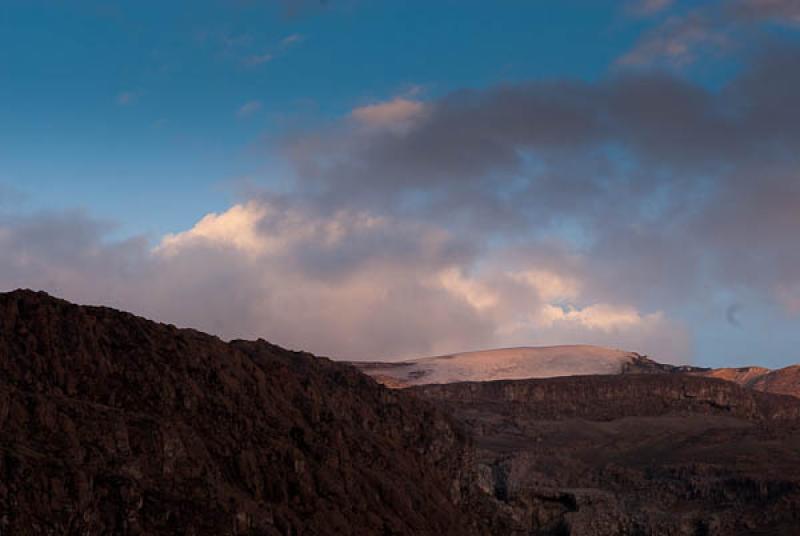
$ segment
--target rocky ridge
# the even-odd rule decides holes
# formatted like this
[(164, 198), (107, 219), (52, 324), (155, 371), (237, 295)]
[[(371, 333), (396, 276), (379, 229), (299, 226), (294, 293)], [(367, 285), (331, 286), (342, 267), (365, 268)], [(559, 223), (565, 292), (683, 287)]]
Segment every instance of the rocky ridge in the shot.
[(705, 371), (676, 369), (633, 355), (622, 374), (426, 385), (398, 390), (387, 389), (353, 367), (258, 341), (224, 341), (192, 330), (178, 329), (107, 308), (78, 306), (35, 292), (21, 291), (0, 295), (0, 534), (43, 535), (370, 535), (666, 535), (795, 534), (800, 517), (800, 401), (701, 376)]
[(474, 381), (517, 380), (581, 375), (636, 374), (688, 374), (726, 380), (742, 386), (760, 391), (794, 396), (800, 398), (800, 364), (775, 370), (759, 367), (721, 368), (715, 369), (686, 365), (675, 365), (658, 362), (638, 353), (586, 345), (568, 345), (552, 347), (514, 348), (473, 352), (396, 362), (352, 362), (358, 369), (390, 388), (404, 388), (421, 385), (454, 383)]
[(475, 440), (482, 488), (496, 498), (505, 516), (506, 534), (527, 535), (565, 534), (579, 536), (647, 535), (722, 536), (745, 534), (795, 535), (800, 524), (800, 399), (758, 392), (721, 380), (681, 374), (640, 374), (430, 385), (409, 388), (418, 396), (436, 402), (463, 422)]
[(0, 533), (17, 535), (256, 534), (486, 534), (469, 501), (471, 456), (465, 436), (449, 417), (425, 401), (386, 389), (352, 368), (300, 352), (291, 352), (262, 341), (228, 343), (201, 333), (160, 324), (107, 308), (76, 306), (40, 293), (17, 291), (0, 297)]

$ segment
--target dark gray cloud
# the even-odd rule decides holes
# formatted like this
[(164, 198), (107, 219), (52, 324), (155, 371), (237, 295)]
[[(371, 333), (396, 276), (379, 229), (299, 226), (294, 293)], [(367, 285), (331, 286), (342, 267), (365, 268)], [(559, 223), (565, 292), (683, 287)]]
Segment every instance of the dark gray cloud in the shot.
[(738, 19), (750, 22), (767, 20), (771, 20), (787, 24), (800, 24), (800, 4), (794, 0), (740, 0), (724, 6), (727, 16)]
[(700, 290), (720, 285), (753, 287), (768, 295), (777, 286), (796, 286), (800, 280), (797, 254), (789, 236), (800, 232), (797, 189), (800, 142), (800, 70), (800, 50), (792, 46), (775, 44), (749, 56), (747, 66), (723, 87), (712, 90), (663, 72), (620, 72), (598, 82), (543, 82), (459, 92), (426, 104), (426, 113), (402, 131), (365, 131), (348, 124), (327, 133), (290, 140), (286, 149), (296, 168), (298, 192), (328, 207), (357, 206), (426, 220), (469, 235), (476, 243), (540, 244), (548, 240), (567, 240), (586, 258), (583, 276), (592, 273), (596, 299), (616, 298), (651, 307), (687, 299)]
[(739, 314), (743, 308), (741, 304), (735, 303), (727, 307), (725, 315), (728, 323), (732, 326), (737, 328), (741, 328), (742, 326), (739, 319)]

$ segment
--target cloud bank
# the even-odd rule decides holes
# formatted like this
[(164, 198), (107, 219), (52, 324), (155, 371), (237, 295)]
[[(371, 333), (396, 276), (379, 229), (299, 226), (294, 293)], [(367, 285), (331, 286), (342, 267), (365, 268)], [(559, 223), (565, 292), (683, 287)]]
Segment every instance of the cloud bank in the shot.
[[(672, 14), (606, 77), (594, 82), (555, 79), (458, 91), (430, 100), (413, 93), (355, 107), (337, 122), (295, 134), (270, 147), (271, 156), (285, 162), (291, 187), (279, 194), (267, 190), (252, 195), (223, 212), (203, 216), (193, 227), (150, 241), (140, 238), (121, 241), (108, 238), (114, 227), (81, 212), (20, 215), (7, 209), (0, 221), (0, 287), (39, 287), (78, 301), (107, 303), (163, 320), (211, 331), (225, 337), (263, 337), (280, 344), (341, 358), (370, 359), (412, 357), (501, 346), (582, 343), (603, 344), (648, 353), (664, 361), (685, 361), (694, 356), (690, 310), (732, 296), (718, 311), (721, 324), (745, 331), (737, 310), (768, 305), (790, 320), (800, 312), (800, 250), (795, 245), (800, 229), (800, 48), (790, 43), (769, 42), (747, 56), (739, 72), (719, 87), (708, 88), (671, 71), (648, 68), (655, 58), (670, 54), (675, 62), (692, 62), (710, 40), (720, 47), (718, 24), (795, 23), (794, 3), (750, 0), (676, 16)], [(671, 9), (668, 2), (647, 2), (652, 12)]]

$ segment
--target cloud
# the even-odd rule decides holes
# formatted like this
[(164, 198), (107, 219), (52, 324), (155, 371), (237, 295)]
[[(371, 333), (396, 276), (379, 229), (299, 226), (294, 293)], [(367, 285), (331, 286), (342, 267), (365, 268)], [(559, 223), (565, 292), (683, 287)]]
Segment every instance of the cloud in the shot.
[[(425, 103), (424, 111), (402, 131), (354, 129), (351, 124), (290, 138), (282, 149), (293, 166), (296, 191), (316, 202), (322, 211), (338, 206), (361, 207), (384, 214), (424, 221), (464, 235), (496, 255), (499, 244), (513, 243), (519, 251), (551, 251), (552, 261), (535, 254), (534, 269), (560, 275), (568, 284), (531, 272), (530, 285), (541, 299), (557, 301), (560, 293), (578, 310), (597, 304), (632, 304), (639, 311), (658, 311), (699, 300), (713, 289), (745, 288), (775, 302), (776, 288), (792, 288), (800, 282), (800, 254), (790, 246), (792, 233), (800, 232), (800, 178), (795, 157), (800, 148), (798, 104), (800, 50), (791, 45), (776, 45), (752, 54), (742, 71), (714, 91), (662, 71), (618, 72), (596, 82), (550, 80), (455, 92)], [(471, 290), (453, 275), (450, 287)], [(475, 303), (490, 303), (484, 298), (472, 298)]]
[(482, 283), (465, 277), (460, 268), (453, 267), (442, 271), (439, 275), (438, 283), (447, 291), (453, 295), (463, 300), (478, 311), (494, 307), (498, 304), (499, 298), (489, 287)]
[(739, 328), (742, 326), (739, 320), (739, 314), (743, 308), (741, 304), (735, 303), (728, 306), (725, 314), (726, 320), (731, 326)]
[(260, 236), (257, 225), (266, 215), (266, 207), (253, 203), (245, 205), (236, 204), (222, 214), (210, 213), (205, 216), (188, 231), (165, 235), (157, 247), (156, 252), (169, 256), (178, 254), (180, 250), (195, 245), (229, 247), (248, 254), (259, 255), (269, 248), (268, 238)]
[(629, 66), (647, 66), (660, 63), (680, 68), (688, 66), (696, 61), (700, 53), (710, 50), (717, 51), (730, 47), (731, 43), (727, 32), (709, 21), (705, 13), (699, 10), (687, 16), (671, 18), (639, 42), (636, 47), (618, 59), (618, 65)]
[(135, 104), (141, 96), (141, 92), (137, 91), (127, 90), (119, 93), (115, 98), (116, 103), (121, 106), (129, 106)]
[(352, 118), (359, 123), (368, 127), (377, 128), (402, 129), (408, 128), (413, 122), (421, 117), (425, 110), (424, 103), (402, 97), (398, 97), (391, 100), (367, 105), (356, 108), (351, 112)]
[(256, 34), (250, 33), (243, 33), (239, 34), (224, 32), (217, 35), (217, 40), (221, 50), (220, 54), (248, 68), (257, 68), (273, 61), (288, 53), (290, 49), (306, 40), (305, 36), (297, 33), (289, 35), (277, 41), (267, 42)]
[(572, 300), (576, 299), (579, 295), (580, 283), (574, 277), (566, 277), (553, 272), (542, 270), (524, 270), (526, 271), (511, 273), (509, 274), (512, 278), (529, 286), (534, 289), (541, 299), (549, 302), (553, 301)]
[(752, 21), (767, 20), (771, 20), (787, 24), (800, 24), (800, 4), (794, 0), (738, 0), (730, 9), (734, 17)]
[(596, 304), (580, 309), (572, 307), (564, 308), (549, 305), (542, 309), (542, 315), (546, 324), (550, 325), (565, 322), (574, 323), (595, 330), (607, 332), (623, 329), (635, 328), (646, 322), (658, 321), (662, 318), (662, 313), (655, 313), (645, 316), (639, 313), (634, 307), (620, 307), (608, 304)]
[[(628, 306), (596, 305), (571, 309), (560, 320), (547, 313), (552, 306), (537, 289), (543, 281), (552, 286), (557, 279), (527, 259), (517, 259), (537, 283), (521, 282), (505, 272), (508, 262), (481, 267), (479, 253), (471, 243), (436, 226), (344, 209), (324, 215), (297, 200), (257, 199), (217, 214), (208, 214), (186, 231), (163, 237), (153, 249), (141, 237), (119, 242), (105, 238), (113, 228), (82, 213), (42, 214), (5, 220), (0, 226), (0, 248), (13, 253), (0, 259), (0, 288), (23, 286), (41, 288), (83, 303), (102, 303), (127, 309), (161, 320), (199, 328), (227, 337), (265, 337), (277, 343), (342, 358), (394, 358), (446, 353), (471, 348), (550, 341), (566, 331), (571, 339), (594, 336), (623, 345), (635, 338), (635, 327), (652, 323), (648, 315), (640, 315)], [(676, 356), (687, 351), (674, 343), (653, 349)], [(564, 282), (575, 299), (585, 298)], [(660, 328), (675, 331), (665, 323)]]
[[(693, 64), (703, 58), (742, 49), (742, 43), (748, 43), (770, 34), (769, 24), (800, 26), (800, 4), (794, 0), (734, 0), (723, 2), (712, 2), (701, 4), (685, 13), (668, 17), (653, 30), (645, 34), (633, 48), (618, 59), (617, 64), (624, 67), (641, 67), (664, 66), (681, 69)], [(634, 7), (634, 12), (642, 14), (655, 14), (672, 3), (662, 0), (643, 1)]]
[(374, 217), (368, 214), (344, 211), (323, 218), (296, 205), (262, 202), (235, 206), (223, 213), (208, 215), (189, 231), (165, 237), (155, 249), (147, 248), (143, 239), (109, 243), (104, 236), (112, 229), (80, 212), (7, 219), (0, 226), (0, 246), (10, 254), (0, 259), (0, 286), (42, 288), (74, 300), (118, 306), (159, 319), (207, 330), (228, 337), (265, 337), (282, 344), (328, 355), (365, 358), (424, 354), (429, 351), (479, 343), (492, 333), (489, 323), (434, 282), (439, 273), (466, 260), (471, 255), (451, 237), (435, 228)]
[(288, 47), (300, 43), (305, 40), (305, 36), (295, 33), (284, 37), (281, 41), (281, 47)]
[(261, 54), (255, 54), (248, 57), (244, 61), (245, 64), (251, 66), (257, 66), (271, 61), (275, 56), (271, 53), (265, 53)]
[(261, 101), (257, 100), (253, 100), (247, 102), (240, 106), (236, 113), (237, 117), (242, 118), (250, 117), (258, 112), (262, 109), (263, 105)]
[(650, 16), (666, 10), (672, 6), (675, 2), (675, 0), (637, 0), (636, 2), (632, 2), (629, 9), (634, 14), (640, 16)]

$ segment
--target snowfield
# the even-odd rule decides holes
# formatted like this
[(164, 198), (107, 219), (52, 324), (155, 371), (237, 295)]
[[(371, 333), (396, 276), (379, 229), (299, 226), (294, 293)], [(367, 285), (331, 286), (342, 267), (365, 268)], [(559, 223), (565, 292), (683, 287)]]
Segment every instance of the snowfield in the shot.
[(574, 375), (616, 374), (621, 372), (623, 365), (632, 361), (639, 354), (620, 350), (588, 345), (571, 345), (565, 346), (511, 348), (469, 352), (390, 363), (353, 363), (366, 373), (385, 383), (395, 386), (408, 386), (424, 384), (535, 378), (543, 378)]

